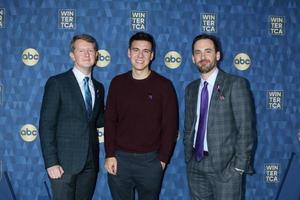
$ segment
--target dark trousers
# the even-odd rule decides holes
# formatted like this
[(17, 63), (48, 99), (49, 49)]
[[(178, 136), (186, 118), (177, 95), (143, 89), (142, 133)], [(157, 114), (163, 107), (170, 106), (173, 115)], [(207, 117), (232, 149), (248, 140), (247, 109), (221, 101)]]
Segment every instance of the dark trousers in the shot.
[(97, 175), (98, 173), (94, 167), (94, 162), (92, 158), (91, 152), (90, 152), (84, 168), (82, 171), (77, 174), (72, 174), (65, 172), (61, 178), (59, 179), (50, 179), (52, 190), (53, 199), (56, 200), (91, 200), (93, 196), (96, 184), (97, 179)]
[(228, 179), (224, 180), (224, 179), (220, 177), (220, 173), (214, 172), (211, 160), (209, 156), (206, 156), (202, 161), (196, 161), (194, 155), (187, 165), (187, 169), (188, 181), (190, 191), (191, 199), (194, 200), (240, 200), (242, 191), (242, 176), (233, 167), (229, 167), (226, 171)]
[(144, 200), (154, 200), (159, 199), (159, 194), (160, 192), (163, 173), (162, 167), (158, 158), (158, 153), (154, 152), (146, 153), (143, 154), (129, 153), (119, 151), (116, 153), (117, 163), (117, 175), (108, 174), (108, 182), (113, 200), (130, 200), (134, 199), (136, 188), (138, 195), (139, 199)]

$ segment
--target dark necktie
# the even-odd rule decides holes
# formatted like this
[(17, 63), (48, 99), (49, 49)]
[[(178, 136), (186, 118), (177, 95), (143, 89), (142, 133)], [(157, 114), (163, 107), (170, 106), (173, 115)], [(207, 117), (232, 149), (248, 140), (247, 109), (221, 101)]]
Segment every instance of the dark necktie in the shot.
[(90, 118), (92, 114), (92, 100), (91, 93), (89, 87), (89, 77), (85, 77), (83, 81), (84, 81), (84, 94), (85, 104), (88, 116)]
[(201, 93), (200, 115), (197, 133), (196, 143), (195, 148), (196, 156), (196, 160), (199, 161), (203, 159), (204, 155), (203, 153), (204, 139), (206, 124), (207, 113), (208, 107), (208, 92), (207, 88), (208, 82), (205, 81)]

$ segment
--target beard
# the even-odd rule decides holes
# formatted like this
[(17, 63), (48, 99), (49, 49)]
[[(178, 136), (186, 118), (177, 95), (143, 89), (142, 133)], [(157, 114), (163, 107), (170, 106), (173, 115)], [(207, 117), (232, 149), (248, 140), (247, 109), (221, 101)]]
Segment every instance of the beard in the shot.
[(216, 66), (216, 62), (214, 62), (216, 61), (212, 62), (208, 60), (201, 60), (197, 63), (198, 67), (198, 68), (200, 72), (201, 73), (203, 74), (211, 72)]

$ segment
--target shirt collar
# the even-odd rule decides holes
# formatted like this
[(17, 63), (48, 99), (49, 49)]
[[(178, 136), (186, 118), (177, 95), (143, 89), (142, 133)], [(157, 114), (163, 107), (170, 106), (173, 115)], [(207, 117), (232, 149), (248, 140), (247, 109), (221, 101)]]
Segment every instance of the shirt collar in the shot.
[(89, 80), (91, 80), (91, 73), (87, 75), (86, 75), (81, 72), (75, 67), (73, 67), (73, 70), (72, 70), (78, 82), (81, 83), (85, 77), (89, 77)]
[(213, 73), (209, 76), (207, 80), (205, 80), (201, 78), (201, 84), (205, 83), (203, 82), (206, 81), (208, 82), (208, 85), (213, 86), (216, 80), (219, 70), (220, 69), (216, 68)]

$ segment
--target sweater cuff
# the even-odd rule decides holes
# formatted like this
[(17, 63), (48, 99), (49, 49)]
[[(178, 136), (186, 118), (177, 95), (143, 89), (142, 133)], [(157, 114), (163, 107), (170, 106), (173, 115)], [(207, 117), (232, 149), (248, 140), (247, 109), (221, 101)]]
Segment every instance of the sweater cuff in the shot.
[(169, 157), (160, 153), (159, 154), (159, 160), (165, 163), (166, 164), (168, 164), (169, 160)]
[(113, 152), (106, 152), (105, 158), (115, 157), (115, 152), (111, 151)]

